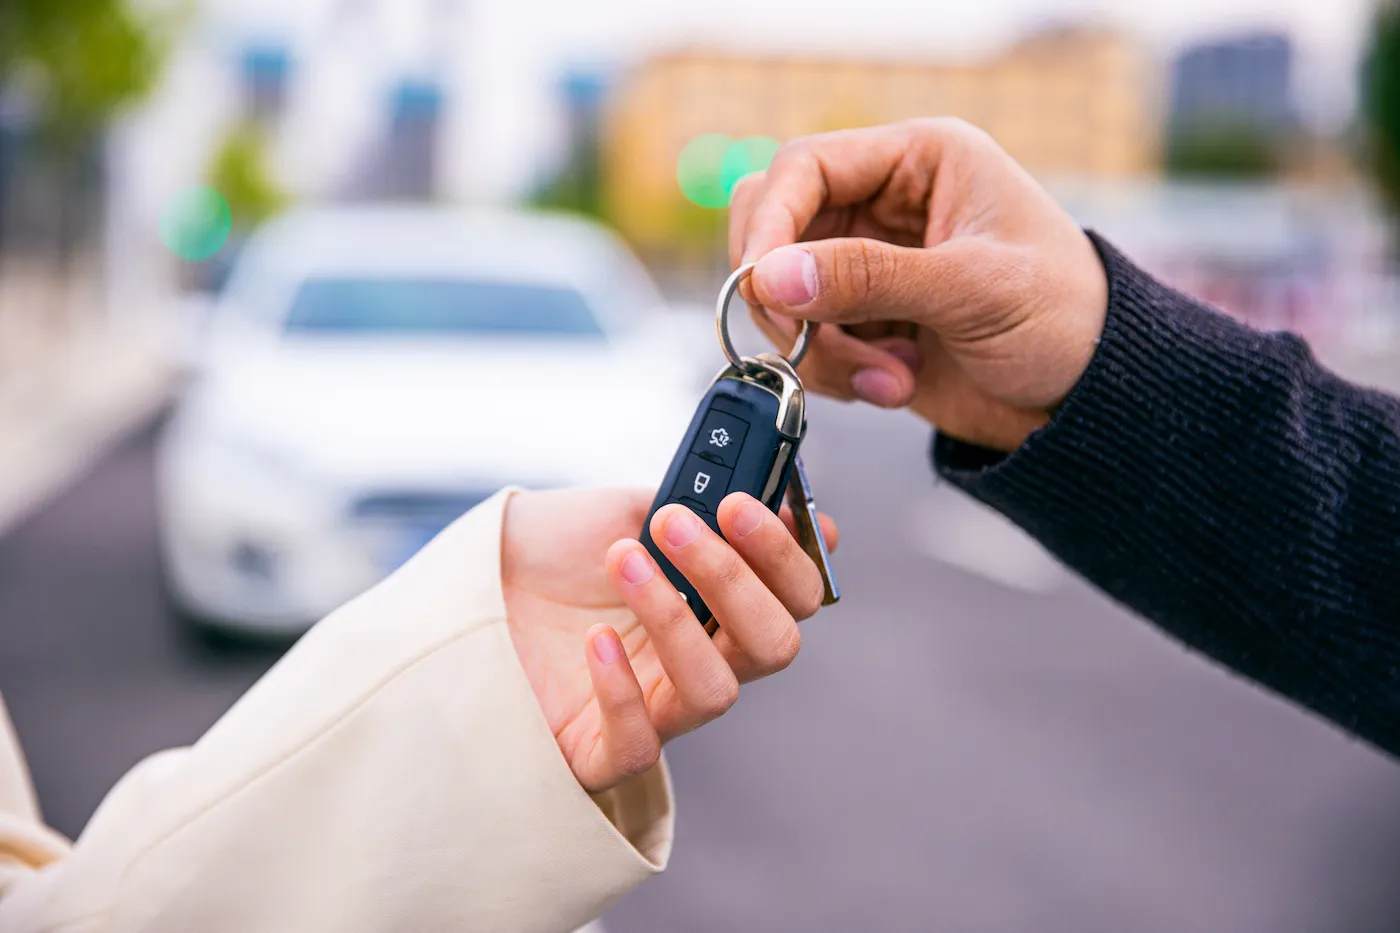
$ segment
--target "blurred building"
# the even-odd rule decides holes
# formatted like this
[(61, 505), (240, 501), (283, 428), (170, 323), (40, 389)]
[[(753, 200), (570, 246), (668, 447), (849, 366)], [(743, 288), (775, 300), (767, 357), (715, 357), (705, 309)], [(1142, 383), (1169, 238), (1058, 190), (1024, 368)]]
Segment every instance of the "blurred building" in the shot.
[(1262, 33), (1189, 46), (1178, 55), (1171, 67), (1170, 90), (1169, 133), (1175, 134), (1188, 131), (1203, 124), (1226, 123), (1236, 126), (1246, 126), (1265, 134), (1282, 134), (1293, 130), (1297, 123), (1292, 97), (1293, 43), (1287, 35), (1272, 33)]
[(405, 79), (391, 93), (390, 117), (380, 136), (371, 143), (364, 165), (345, 188), (347, 196), (363, 199), (424, 200), (432, 198), (437, 190), (440, 119), (443, 92), (435, 82)]
[(563, 158), (560, 164), (551, 168), (547, 180), (533, 193), (531, 200), (537, 207), (569, 211), (592, 217), (601, 217), (603, 213), (599, 198), (600, 159), (599, 154), (601, 110), (608, 89), (608, 75), (600, 71), (575, 68), (567, 71), (559, 85), (559, 96), (563, 114), (564, 132)]
[(1182, 175), (1268, 178), (1275, 177), (1298, 184), (1343, 187), (1354, 186), (1357, 178), (1347, 139), (1322, 136), (1308, 129), (1300, 115), (1296, 86), (1297, 50), (1294, 40), (1285, 33), (1261, 32), (1204, 42), (1185, 47), (1171, 62), (1165, 148), (1168, 172)]
[(601, 106), (607, 87), (607, 77), (600, 72), (588, 70), (571, 70), (565, 76), (561, 88), (567, 124), (568, 148), (574, 160), (584, 158), (596, 147), (598, 138)]
[(250, 45), (243, 53), (242, 78), (245, 111), (248, 117), (261, 124), (272, 125), (281, 117), (285, 109), (288, 91), (290, 64), (288, 51), (284, 46), (258, 43)]
[(652, 58), (626, 76), (613, 97), (605, 128), (605, 198), (611, 218), (631, 241), (644, 248), (665, 248), (683, 240), (694, 209), (687, 205), (676, 181), (677, 158), (687, 142), (703, 133), (724, 133), (733, 137), (766, 136), (781, 140), (809, 133), (931, 115), (954, 115), (985, 128), (1025, 166), (1040, 176), (1133, 177), (1156, 172), (1160, 168), (1158, 85), (1147, 55), (1122, 34), (1105, 30), (1068, 28), (1037, 33), (987, 60), (943, 63), (746, 56), (693, 50)]

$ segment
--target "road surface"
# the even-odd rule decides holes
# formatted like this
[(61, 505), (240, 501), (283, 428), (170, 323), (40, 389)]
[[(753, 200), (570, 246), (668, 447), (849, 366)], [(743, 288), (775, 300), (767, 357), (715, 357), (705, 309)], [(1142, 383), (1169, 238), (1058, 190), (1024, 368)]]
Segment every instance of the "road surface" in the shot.
[[(1400, 770), (1393, 763), (1181, 650), (1059, 570), (1016, 532), (932, 481), (923, 460), (925, 433), (904, 418), (818, 403), (807, 458), (820, 501), (844, 524), (837, 564), (846, 598), (806, 626), (802, 656), (782, 677), (748, 688), (730, 717), (673, 745), (669, 753), (680, 801), (679, 842), (670, 871), (626, 899), (606, 918), (610, 933), (907, 930), (1067, 933), (1394, 931), (1400, 922)], [(135, 433), (67, 491), (0, 540), (0, 678), (51, 820), (75, 834), (119, 775), (155, 748), (191, 741), (276, 658), (268, 649), (215, 649), (187, 637), (163, 609), (156, 566), (151, 465), (153, 428)]]

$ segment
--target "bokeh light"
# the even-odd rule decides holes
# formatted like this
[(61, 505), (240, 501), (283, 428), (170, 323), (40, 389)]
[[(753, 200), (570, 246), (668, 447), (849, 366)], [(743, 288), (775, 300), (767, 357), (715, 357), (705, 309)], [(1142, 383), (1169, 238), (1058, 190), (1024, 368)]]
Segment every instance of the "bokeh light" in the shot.
[(197, 262), (210, 258), (220, 250), (227, 240), (231, 229), (231, 211), (227, 200), (215, 189), (205, 186), (196, 186), (179, 191), (167, 201), (160, 215), (159, 230), (161, 240), (172, 253), (186, 261)]
[(719, 172), (719, 180), (724, 192), (726, 205), (732, 197), (734, 188), (743, 177), (755, 172), (766, 170), (781, 145), (777, 139), (761, 136), (752, 136), (738, 141), (728, 147), (721, 161)]
[(768, 167), (781, 144), (775, 139), (763, 136), (753, 136), (738, 140), (724, 134), (712, 133), (695, 137), (681, 151), (677, 164), (677, 180), (684, 195), (694, 204), (709, 208), (723, 208), (729, 204), (735, 187), (743, 177)]
[(728, 204), (727, 192), (721, 180), (721, 167), (728, 150), (735, 142), (730, 136), (715, 133), (701, 135), (691, 140), (681, 151), (677, 164), (677, 180), (684, 195), (692, 202), (702, 207), (723, 208)]

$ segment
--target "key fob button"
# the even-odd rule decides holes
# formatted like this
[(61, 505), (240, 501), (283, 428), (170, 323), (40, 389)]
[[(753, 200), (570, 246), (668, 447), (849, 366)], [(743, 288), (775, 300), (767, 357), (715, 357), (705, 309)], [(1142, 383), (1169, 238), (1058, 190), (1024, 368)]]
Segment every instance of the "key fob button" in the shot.
[(727, 492), (732, 474), (730, 469), (704, 459), (694, 454), (689, 454), (670, 497), (677, 499), (682, 498), (700, 503), (710, 514), (716, 514), (718, 506)]
[(749, 427), (748, 423), (732, 415), (713, 409), (706, 417), (692, 447), (694, 453), (707, 455), (732, 468), (737, 463), (741, 446)]

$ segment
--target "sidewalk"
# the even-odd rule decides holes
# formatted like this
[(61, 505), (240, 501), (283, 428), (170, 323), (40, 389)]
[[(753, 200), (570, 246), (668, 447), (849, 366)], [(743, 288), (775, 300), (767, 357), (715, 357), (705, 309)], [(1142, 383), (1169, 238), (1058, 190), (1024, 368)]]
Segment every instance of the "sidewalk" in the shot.
[(136, 424), (155, 412), (168, 398), (174, 386), (175, 369), (153, 346), (99, 330), (53, 348), (34, 360), (19, 363), (0, 380), (0, 535), (11, 529), (79, 475)]

